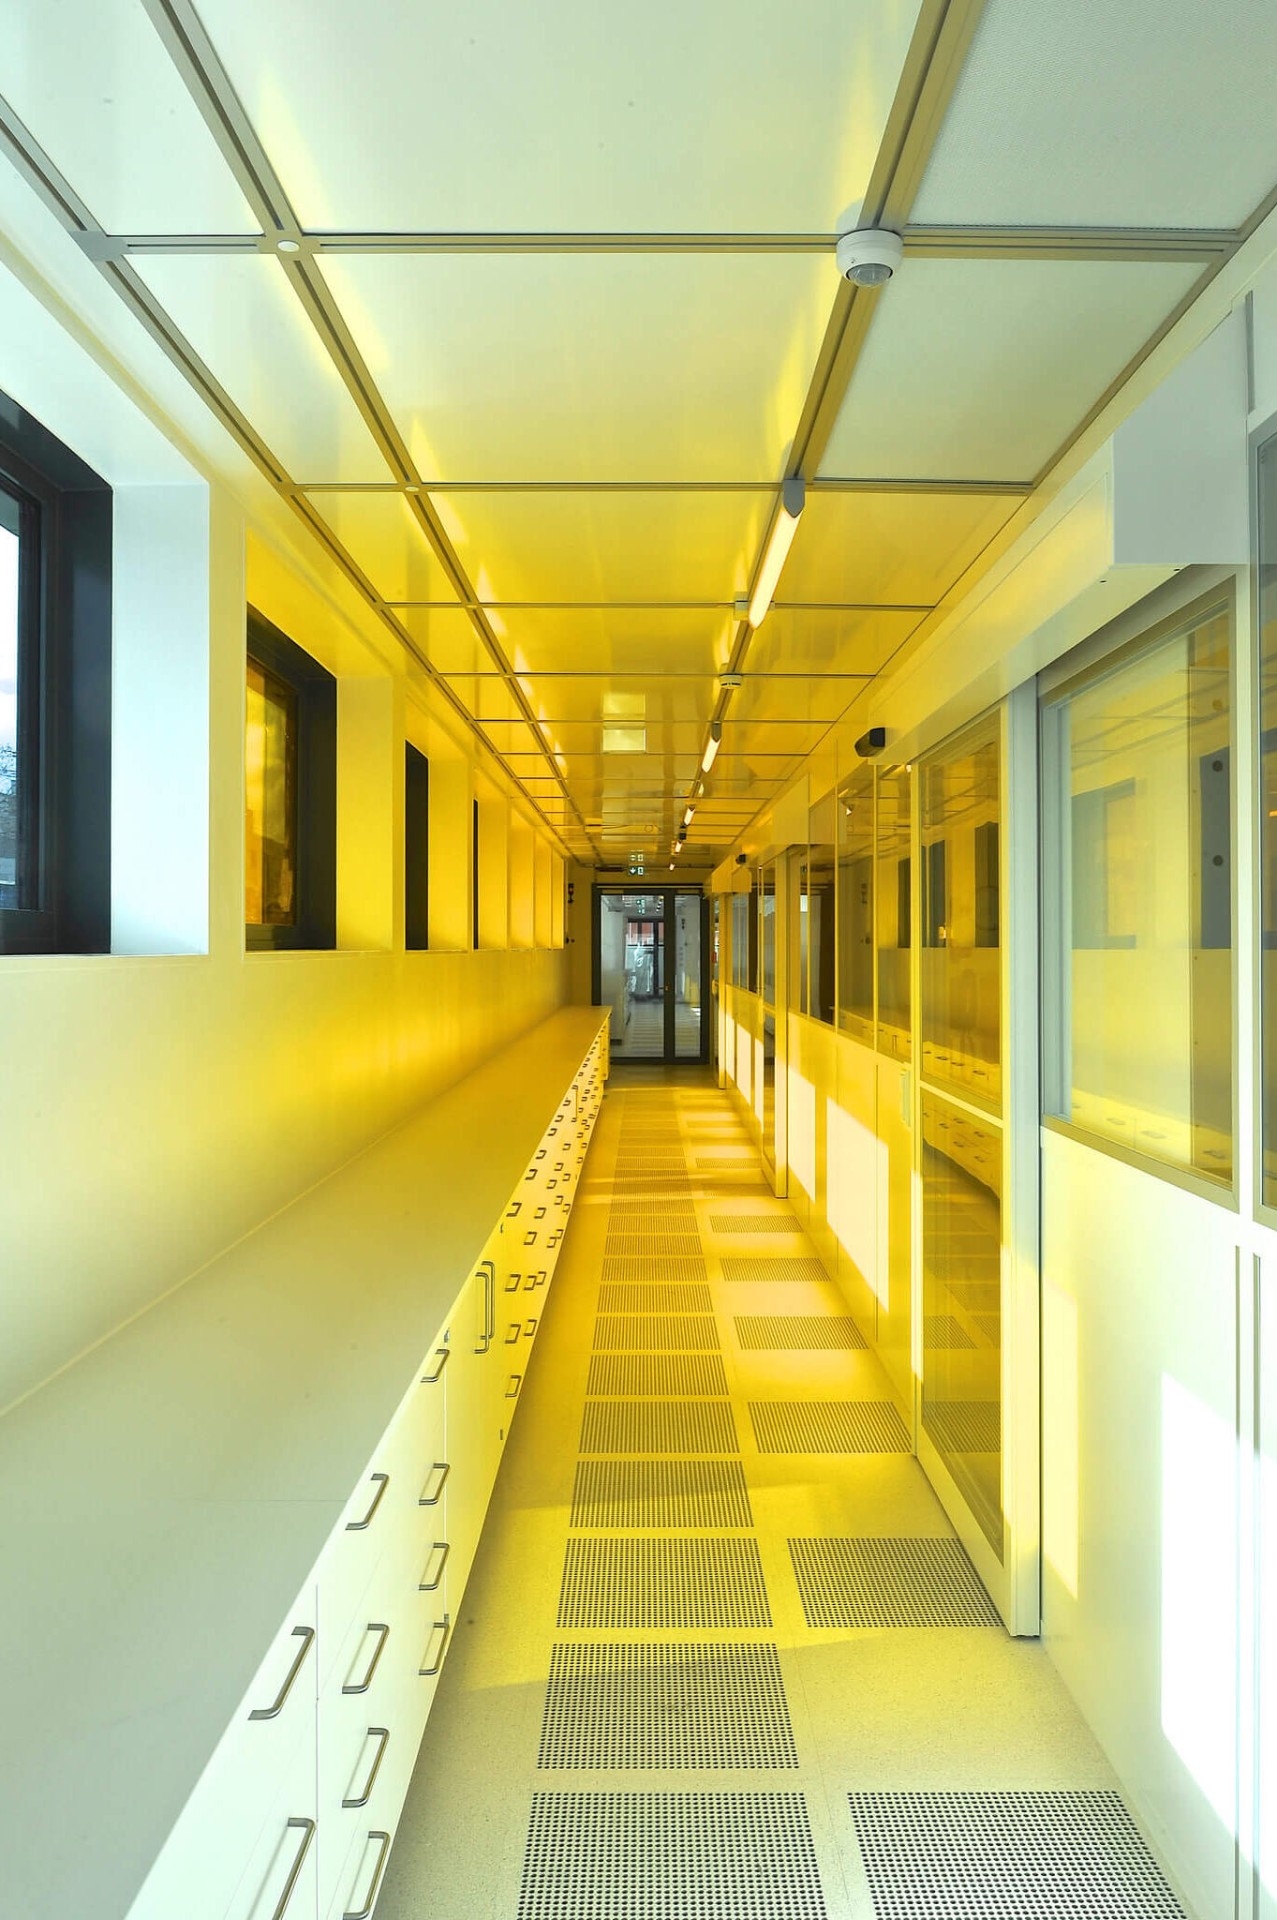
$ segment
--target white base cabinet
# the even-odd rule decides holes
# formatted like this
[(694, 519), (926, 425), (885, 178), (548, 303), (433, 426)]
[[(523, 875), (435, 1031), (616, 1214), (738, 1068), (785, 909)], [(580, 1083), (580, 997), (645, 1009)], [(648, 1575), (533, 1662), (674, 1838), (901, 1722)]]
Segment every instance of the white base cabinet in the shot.
[(606, 1027), (597, 1035), (487, 1241), (482, 1258), (461, 1283), (446, 1321), (413, 1367), (409, 1386), (333, 1532), (128, 1914), (134, 1920), (370, 1920), (513, 1418), (602, 1094), (607, 1058)]

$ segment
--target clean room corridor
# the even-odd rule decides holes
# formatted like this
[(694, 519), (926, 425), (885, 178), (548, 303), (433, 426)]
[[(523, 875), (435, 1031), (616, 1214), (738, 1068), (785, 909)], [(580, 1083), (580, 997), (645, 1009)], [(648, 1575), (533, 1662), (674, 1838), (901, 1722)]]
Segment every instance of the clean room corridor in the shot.
[(1038, 1644), (1007, 1638), (918, 1466), (883, 1376), (786, 1202), (774, 1198), (731, 1102), (706, 1076), (625, 1085), (618, 1074), (604, 1103), (576, 1212), (377, 1906), (383, 1920), (823, 1920), (952, 1915), (1047, 1920), (1148, 1920), (1181, 1913), (1129, 1822), (1104, 1759)]

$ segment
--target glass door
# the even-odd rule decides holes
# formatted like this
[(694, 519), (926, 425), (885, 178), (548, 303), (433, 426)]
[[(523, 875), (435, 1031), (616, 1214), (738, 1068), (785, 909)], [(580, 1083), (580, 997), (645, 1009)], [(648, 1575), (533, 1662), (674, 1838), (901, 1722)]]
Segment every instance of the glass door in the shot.
[(669, 888), (630, 893), (598, 887), (594, 888), (594, 1003), (611, 1007), (611, 1056), (614, 1061), (651, 1063), (700, 1062), (708, 1057), (709, 1022), (707, 968), (709, 944), (705, 936), (706, 902), (702, 892)]

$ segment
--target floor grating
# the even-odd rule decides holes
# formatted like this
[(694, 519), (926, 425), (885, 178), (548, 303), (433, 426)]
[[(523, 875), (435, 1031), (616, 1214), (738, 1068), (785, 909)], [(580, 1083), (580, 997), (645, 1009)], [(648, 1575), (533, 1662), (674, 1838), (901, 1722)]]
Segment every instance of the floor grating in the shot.
[(680, 1258), (695, 1257), (702, 1253), (702, 1244), (698, 1233), (663, 1233), (655, 1231), (646, 1234), (628, 1231), (621, 1227), (610, 1227), (605, 1241), (605, 1254), (610, 1257), (667, 1257)]
[(607, 1353), (591, 1357), (586, 1393), (591, 1396), (635, 1397), (646, 1396), (690, 1398), (727, 1396), (728, 1384), (722, 1358), (717, 1354), (687, 1353), (657, 1354)]
[(576, 1643), (553, 1647), (537, 1764), (540, 1769), (796, 1769), (797, 1757), (776, 1645), (760, 1644), (663, 1645)]
[(794, 1453), (845, 1454), (910, 1451), (909, 1436), (893, 1404), (888, 1401), (751, 1401), (747, 1403), (757, 1449), (764, 1454)]
[(976, 1401), (929, 1402), (924, 1396), (922, 1404), (922, 1426), (934, 1443), (942, 1452), (956, 1453), (973, 1452), (997, 1453), (1000, 1448), (1000, 1407), (996, 1402)]
[(1183, 1920), (1183, 1912), (1117, 1794), (1107, 1791), (854, 1793), (848, 1797), (877, 1920), (1064, 1920)]
[(695, 1256), (661, 1260), (648, 1256), (605, 1256), (602, 1265), (601, 1278), (604, 1283), (627, 1283), (658, 1282), (665, 1284), (705, 1282), (708, 1270), (703, 1252)]
[(739, 1444), (730, 1402), (725, 1400), (596, 1399), (585, 1402), (579, 1449), (582, 1455), (619, 1454), (738, 1454)]
[(817, 1538), (789, 1539), (788, 1546), (807, 1624), (817, 1628), (998, 1627), (1000, 1619), (959, 1541), (942, 1538)]
[(843, 1349), (865, 1349), (868, 1344), (850, 1315), (762, 1315), (736, 1316), (734, 1320), (737, 1340), (742, 1349), (788, 1350)]
[(972, 1349), (975, 1343), (966, 1328), (953, 1315), (926, 1315), (923, 1322), (923, 1349), (943, 1350), (958, 1349)]
[(709, 1226), (715, 1234), (747, 1233), (752, 1234), (776, 1233), (790, 1235), (802, 1234), (803, 1230), (795, 1215), (787, 1213), (736, 1214), (713, 1214), (709, 1216)]
[(593, 1343), (594, 1351), (718, 1351), (720, 1346), (717, 1324), (712, 1316), (636, 1315), (601, 1315), (596, 1320)]
[(775, 1792), (535, 1793), (524, 1859), (517, 1920), (827, 1920), (805, 1799), (799, 1791)]
[(665, 1312), (680, 1313), (710, 1313), (714, 1309), (709, 1285), (703, 1282), (678, 1282), (653, 1279), (645, 1282), (621, 1283), (604, 1283), (600, 1288), (598, 1310), (605, 1313)]
[(754, 1540), (728, 1536), (708, 1539), (572, 1538), (568, 1540), (556, 1623), (562, 1628), (743, 1628), (772, 1626), (758, 1546)]
[(736, 1459), (700, 1460), (656, 1459), (588, 1459), (577, 1462), (570, 1524), (576, 1528), (750, 1528), (754, 1524), (742, 1464)]
[(815, 1257), (775, 1258), (764, 1256), (724, 1256), (721, 1262), (723, 1279), (731, 1283), (793, 1283), (806, 1282), (828, 1284), (830, 1277), (821, 1260)]

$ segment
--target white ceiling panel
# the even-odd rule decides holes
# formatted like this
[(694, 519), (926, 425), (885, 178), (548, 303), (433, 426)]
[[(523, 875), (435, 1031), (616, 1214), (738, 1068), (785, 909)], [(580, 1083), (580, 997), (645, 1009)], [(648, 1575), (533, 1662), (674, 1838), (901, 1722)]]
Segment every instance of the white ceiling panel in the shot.
[(1000, 528), (1018, 503), (1015, 497), (810, 492), (795, 542), (780, 584), (780, 595), (785, 601), (934, 604)]
[(306, 224), (329, 228), (488, 231), (832, 231), (842, 210), (863, 196), (916, 18), (916, 0), (808, 0), (779, 20), (771, 0), (653, 0), (630, 8), (567, 0), (536, 8), (479, 0), (457, 8), (423, 7), (418, 0), (385, 0), (361, 9), (344, 0), (308, 0), (304, 10), (250, 0), (201, 0), (201, 17)]
[(254, 253), (212, 256), (146, 255), (132, 263), (179, 329), (294, 480), (338, 474), (349, 481), (382, 481), (388, 469), (360, 414), (289, 285), (286, 268), (275, 258)]
[(662, 602), (729, 601), (746, 590), (772, 504), (766, 495), (664, 492), (633, 494), (466, 494), (446, 501), (445, 525), (480, 599), (544, 602), (647, 600)]
[(12, 0), (0, 9), (0, 91), (102, 225), (116, 233), (255, 232), (260, 230), (213, 138), (138, 0)]
[(319, 262), (423, 477), (451, 480), (773, 480), (782, 472), (838, 281), (828, 255), (610, 255), (524, 255), (518, 261), (486, 255), (331, 255)]
[(1201, 264), (912, 259), (884, 297), (821, 465), (823, 474), (845, 477), (897, 477), (1032, 480), (1201, 274)]
[(382, 597), (390, 601), (455, 599), (446, 571), (434, 553), (405, 498), (397, 493), (325, 493), (310, 497), (313, 506), (325, 520)]
[(989, 0), (911, 216), (916, 223), (1238, 227), (1277, 182), (1272, 76), (1277, 66), (1277, 9), (1270, 0), (1229, 0), (1225, 8), (1185, 0)]

